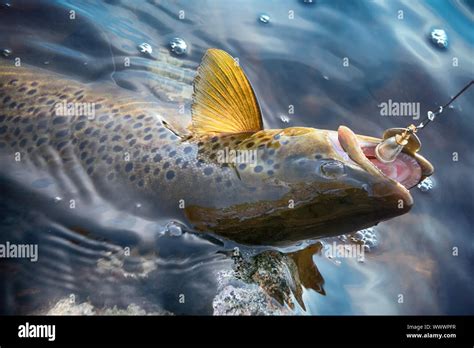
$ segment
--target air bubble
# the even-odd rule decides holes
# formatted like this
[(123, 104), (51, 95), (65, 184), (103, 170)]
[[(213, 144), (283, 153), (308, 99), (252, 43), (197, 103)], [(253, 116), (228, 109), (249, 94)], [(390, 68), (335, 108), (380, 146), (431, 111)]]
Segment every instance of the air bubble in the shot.
[(139, 51), (142, 53), (146, 54), (151, 55), (153, 50), (151, 45), (147, 43), (144, 42), (139, 45), (138, 46)]
[(172, 52), (176, 54), (177, 55), (182, 55), (186, 53), (187, 51), (187, 45), (185, 41), (183, 39), (176, 37), (171, 40), (169, 44)]
[(418, 189), (423, 192), (426, 192), (434, 188), (434, 181), (429, 177), (427, 177), (417, 185)]
[(440, 48), (446, 48), (448, 45), (448, 38), (446, 32), (442, 29), (433, 29), (430, 34), (430, 37), (433, 44)]
[(2, 55), (5, 57), (7, 57), (11, 56), (12, 52), (10, 49), (3, 49), (2, 51)]
[(174, 222), (171, 222), (166, 225), (166, 231), (170, 236), (177, 237), (181, 236), (183, 232), (182, 228), (178, 223)]
[(270, 16), (266, 14), (261, 14), (259, 18), (260, 22), (261, 22), (265, 24), (269, 23), (270, 19)]

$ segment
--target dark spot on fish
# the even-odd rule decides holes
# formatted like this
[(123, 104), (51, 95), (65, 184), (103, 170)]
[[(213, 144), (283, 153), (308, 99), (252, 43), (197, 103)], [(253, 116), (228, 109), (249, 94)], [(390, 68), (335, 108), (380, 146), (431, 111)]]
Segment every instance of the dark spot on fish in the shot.
[(143, 187), (144, 185), (144, 181), (145, 180), (141, 179), (137, 182), (137, 184), (139, 187)]
[(84, 128), (86, 123), (83, 121), (78, 123), (77, 123), (75, 127), (76, 130), (80, 130)]
[(112, 141), (117, 141), (121, 139), (121, 136), (120, 135), (116, 135), (112, 137)]
[(29, 124), (31, 125), (28, 125), (25, 129), (26, 132), (32, 132), (33, 130), (33, 125)]
[(109, 116), (108, 118), (108, 115), (103, 115), (98, 118), (98, 119), (100, 122), (104, 122), (108, 120)]
[(9, 106), (10, 108), (14, 108), (18, 105), (17, 104), (16, 102), (12, 102)]
[(80, 156), (81, 160), (83, 160), (87, 157), (88, 153), (85, 151), (83, 152), (82, 152)]
[(153, 176), (154, 174), (155, 176), (159, 174), (160, 172), (160, 168), (155, 168), (153, 172)]
[(94, 169), (94, 167), (89, 167), (87, 170), (87, 174), (90, 175), (91, 175)]
[(217, 177), (216, 178), (216, 182), (218, 183), (222, 182), (222, 178), (223, 177), (219, 176)]
[(142, 114), (138, 116), (137, 119), (140, 120), (144, 118), (145, 116), (146, 115)]
[(95, 157), (91, 157), (86, 160), (86, 164), (89, 165), (95, 161)]
[(6, 119), (6, 115), (0, 115), (0, 122), (2, 122)]
[(99, 140), (100, 143), (102, 143), (106, 141), (108, 137), (108, 135), (103, 135)]
[(114, 123), (114, 121), (109, 121), (111, 122), (108, 122), (105, 126), (106, 129), (110, 129)]
[(9, 102), (11, 99), (11, 97), (7, 96), (3, 99), (3, 101), (5, 104)]
[(171, 151), (169, 154), (170, 157), (174, 157), (176, 155), (176, 151)]
[(170, 163), (169, 162), (165, 162), (163, 166), (163, 169), (167, 169), (170, 165)]
[(322, 155), (320, 154), (316, 154), (315, 157), (315, 159), (319, 159), (318, 160), (322, 158)]
[(131, 175), (129, 178), (129, 180), (133, 182), (134, 181), (136, 180), (136, 175)]
[(209, 167), (206, 167), (204, 170), (204, 174), (208, 176), (212, 174), (213, 172), (213, 168)]
[(131, 119), (131, 115), (129, 114), (125, 115), (123, 118), (125, 119), (123, 120), (127, 120)]
[(27, 139), (23, 139), (19, 142), (19, 146), (21, 147), (24, 147), (27, 143)]
[(219, 137), (215, 136), (213, 138), (212, 136), (211, 142), (213, 143), (217, 142), (218, 138)]
[(133, 136), (133, 134), (129, 134), (124, 138), (127, 140), (131, 139)]
[(28, 91), (27, 94), (28, 95), (32, 95), (36, 93), (38, 91), (36, 89), (32, 89)]
[(158, 130), (159, 133), (164, 132), (166, 129), (164, 127), (160, 127)]
[(114, 129), (115, 132), (117, 132), (121, 130), (122, 126), (123, 125), (118, 124), (120, 125), (117, 125)]
[(108, 159), (107, 157), (106, 163), (110, 165), (113, 163), (113, 158), (109, 157)]
[(263, 169), (263, 167), (259, 165), (255, 167), (254, 170), (257, 174), (258, 173), (262, 171)]
[(58, 151), (62, 149), (68, 142), (69, 141), (64, 141), (57, 144), (57, 149)]
[(248, 148), (250, 148), (254, 146), (255, 145), (254, 142), (250, 142), (245, 146)]
[(123, 150), (123, 147), (118, 145), (116, 145), (113, 147), (113, 151), (118, 152)]
[(36, 145), (39, 146), (47, 142), (48, 139), (43, 137), (44, 138), (40, 138), (37, 142)]
[(79, 146), (80, 150), (83, 150), (88, 143), (90, 141), (86, 140), (82, 142), (82, 144), (81, 142)]
[(220, 144), (216, 144), (212, 146), (212, 150), (215, 150), (219, 148), (220, 146)]
[(84, 133), (87, 135), (90, 135), (88, 134), (92, 133), (93, 129), (94, 128), (90, 127), (86, 129)]
[(132, 171), (133, 167), (133, 163), (130, 162), (126, 164), (125, 167), (125, 171), (128, 172)]
[(150, 131), (151, 129), (151, 127), (148, 127), (144, 129), (145, 134), (146, 133)]
[(7, 126), (3, 126), (1, 127), (0, 128), (0, 134), (3, 134), (7, 131), (8, 127)]
[(148, 141), (152, 139), (153, 135), (151, 134), (149, 134), (145, 136), (144, 139), (146, 141)]
[(280, 164), (276, 164), (272, 167), (275, 169), (279, 169), (280, 168)]
[(169, 180), (172, 180), (175, 176), (175, 172), (173, 170), (169, 170), (166, 174), (166, 178)]
[(273, 170), (269, 170), (268, 169), (267, 174), (271, 176), (274, 175), (274, 171)]
[(52, 99), (51, 99), (47, 101), (46, 104), (47, 105), (51, 105), (56, 101)]
[(105, 150), (106, 146), (105, 145), (101, 145), (98, 149), (98, 152), (101, 153)]
[(159, 154), (158, 154), (154, 156), (153, 161), (156, 162), (160, 162), (162, 160), (162, 156)]
[(166, 135), (168, 134), (164, 133), (160, 135), (159, 138), (162, 139), (166, 138), (168, 136)]
[(192, 147), (188, 146), (184, 148), (184, 153), (186, 154), (191, 152), (192, 151)]
[(102, 108), (102, 105), (100, 104), (96, 104), (95, 106), (95, 110), (98, 110)]
[(112, 173), (114, 172), (110, 173), (107, 175), (107, 179), (110, 181), (112, 181), (114, 178), (114, 173)]
[(275, 154), (275, 150), (274, 149), (270, 149), (268, 152), (269, 155), (274, 155)]
[(14, 132), (14, 136), (18, 136), (19, 135), (21, 131), (20, 128), (17, 127)]
[(241, 170), (244, 170), (246, 168), (246, 164), (245, 163), (241, 163), (238, 168)]
[(150, 166), (148, 165), (147, 164), (144, 168), (144, 172), (147, 173), (151, 172), (150, 171)]
[(56, 133), (56, 137), (63, 137), (68, 135), (69, 131), (68, 129), (64, 129), (66, 130), (62, 130)]
[(134, 124), (133, 127), (135, 129), (142, 127), (144, 125), (140, 122), (138, 122)]
[(136, 141), (136, 139), (132, 139), (129, 143), (130, 147), (131, 146), (135, 145)]
[(30, 84), (33, 88), (34, 87), (38, 85), (38, 84), (39, 83), (35, 81)]
[(276, 134), (273, 138), (276, 140), (280, 139), (281, 137), (281, 135), (280, 134)]

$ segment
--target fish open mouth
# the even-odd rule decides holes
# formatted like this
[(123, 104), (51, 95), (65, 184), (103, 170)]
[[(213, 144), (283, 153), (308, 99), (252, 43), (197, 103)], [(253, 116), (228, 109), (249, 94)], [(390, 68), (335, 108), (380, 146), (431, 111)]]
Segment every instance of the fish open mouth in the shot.
[(421, 181), (423, 177), (431, 174), (432, 170), (431, 164), (426, 160), (420, 156), (401, 152), (393, 162), (389, 163), (384, 163), (378, 160), (375, 154), (375, 148), (381, 140), (374, 138), (358, 136), (353, 133), (349, 128), (342, 126), (338, 130), (338, 141), (334, 142), (336, 146), (343, 150), (353, 161), (369, 172), (374, 173), (379, 173), (401, 184), (407, 189), (414, 187)]
[(422, 171), (421, 167), (414, 157), (402, 152), (398, 155), (394, 162), (386, 163), (379, 161), (375, 155), (375, 146), (361, 146), (362, 150), (364, 154), (376, 168), (380, 170), (384, 175), (400, 183), (408, 189), (409, 189), (415, 186), (420, 182), (422, 175)]

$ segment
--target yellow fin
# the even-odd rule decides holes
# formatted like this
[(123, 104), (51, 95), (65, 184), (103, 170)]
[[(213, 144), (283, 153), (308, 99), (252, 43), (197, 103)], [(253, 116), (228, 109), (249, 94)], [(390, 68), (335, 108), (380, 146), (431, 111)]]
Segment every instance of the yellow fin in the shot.
[(194, 132), (200, 134), (256, 132), (263, 129), (263, 124), (260, 109), (254, 92), (248, 80), (243, 71), (229, 54), (219, 49), (208, 49), (203, 58), (194, 82), (194, 89), (192, 111), (192, 127)]

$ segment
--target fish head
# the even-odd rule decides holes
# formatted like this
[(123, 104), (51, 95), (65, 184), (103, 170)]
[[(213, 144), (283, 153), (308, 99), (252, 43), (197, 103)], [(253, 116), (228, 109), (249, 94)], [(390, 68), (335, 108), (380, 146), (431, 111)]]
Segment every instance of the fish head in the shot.
[[(281, 209), (275, 208), (276, 213), (266, 221), (280, 231), (279, 239), (289, 242), (351, 232), (375, 225), (379, 222), (404, 214), (410, 210), (413, 204), (413, 198), (408, 190), (433, 173), (433, 167), (426, 159), (415, 153), (401, 152), (393, 163), (387, 164), (380, 162), (374, 155), (375, 147), (383, 140), (376, 138), (354, 134), (349, 128), (342, 126), (337, 131), (333, 131), (302, 127), (293, 127), (281, 130), (265, 131), (256, 134), (256, 138), (263, 139), (263, 144), (253, 141), (255, 145), (265, 149), (258, 153), (258, 164), (262, 166), (266, 163), (279, 164), (270, 177), (265, 177), (267, 193), (273, 185), (289, 188), (281, 198)], [(258, 176), (268, 168), (252, 175)], [(253, 180), (244, 175), (243, 180)], [(260, 240), (266, 239), (259, 235)]]

